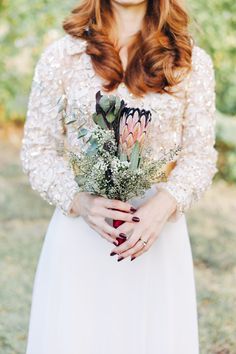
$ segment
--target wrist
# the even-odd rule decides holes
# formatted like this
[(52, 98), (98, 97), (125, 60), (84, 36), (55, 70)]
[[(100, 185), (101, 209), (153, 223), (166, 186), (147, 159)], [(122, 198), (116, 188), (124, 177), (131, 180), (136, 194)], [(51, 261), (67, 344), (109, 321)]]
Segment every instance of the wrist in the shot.
[(71, 202), (69, 209), (69, 216), (74, 217), (76, 217), (80, 215), (79, 208), (80, 200), (79, 202), (80, 196), (80, 192), (77, 192), (74, 197), (72, 201)]
[(158, 197), (163, 199), (163, 201), (167, 207), (168, 211), (170, 215), (170, 216), (176, 211), (177, 207), (177, 201), (168, 191), (164, 189), (160, 189), (157, 193), (157, 195)]

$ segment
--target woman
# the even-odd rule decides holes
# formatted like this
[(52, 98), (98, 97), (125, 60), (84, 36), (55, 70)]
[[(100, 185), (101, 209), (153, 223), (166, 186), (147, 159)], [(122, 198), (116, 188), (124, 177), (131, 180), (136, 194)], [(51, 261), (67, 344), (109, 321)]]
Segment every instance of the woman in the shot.
[[(24, 171), (28, 174), (32, 188), (56, 208), (47, 231), (35, 278), (27, 350), (28, 354), (198, 354), (198, 331), (192, 257), (184, 213), (198, 200), (209, 186), (216, 171), (216, 158), (214, 129), (215, 113), (214, 73), (211, 59), (203, 50), (193, 44), (188, 31), (188, 16), (177, 0), (83, 0), (63, 25), (67, 35), (50, 45), (41, 56), (36, 68), (29, 104), (21, 155)], [(56, 103), (62, 95), (66, 100), (68, 113), (75, 103), (79, 111), (78, 125), (85, 120), (85, 126), (92, 127), (93, 123), (91, 118), (95, 105), (95, 93), (99, 90), (119, 95), (131, 106), (151, 108), (152, 112), (152, 127), (148, 142), (158, 157), (164, 149), (170, 149), (180, 143), (182, 149), (174, 164), (168, 167), (168, 181), (154, 185), (143, 197), (125, 203), (79, 192), (74, 177), (62, 152), (64, 143), (70, 148), (78, 146), (75, 125), (63, 125)], [(111, 226), (110, 219), (124, 220), (123, 224), (116, 229)], [(116, 242), (119, 235), (125, 239), (120, 246)]]

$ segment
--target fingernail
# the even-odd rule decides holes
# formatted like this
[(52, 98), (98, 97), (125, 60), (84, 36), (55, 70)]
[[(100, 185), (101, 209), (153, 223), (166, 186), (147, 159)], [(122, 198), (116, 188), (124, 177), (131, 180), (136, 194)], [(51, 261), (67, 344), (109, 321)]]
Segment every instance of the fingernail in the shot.
[(112, 252), (111, 251), (110, 256), (112, 256), (116, 255), (116, 252)]
[(119, 236), (122, 238), (127, 238), (127, 237), (124, 233), (120, 233)]
[(112, 243), (116, 246), (118, 246), (118, 243), (114, 242)]
[(132, 261), (137, 257), (131, 257), (131, 261)]
[(122, 258), (117, 259), (118, 262), (124, 259), (124, 257), (120, 257)]
[(136, 212), (138, 210), (133, 207), (131, 207), (130, 210), (132, 212)]
[(140, 218), (136, 216), (135, 216), (131, 219), (135, 222), (139, 222), (140, 220)]

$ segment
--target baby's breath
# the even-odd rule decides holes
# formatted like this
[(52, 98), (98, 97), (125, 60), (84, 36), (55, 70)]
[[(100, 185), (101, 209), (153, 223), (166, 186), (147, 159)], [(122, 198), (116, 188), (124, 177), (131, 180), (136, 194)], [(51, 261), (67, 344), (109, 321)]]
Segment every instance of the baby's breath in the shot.
[(165, 165), (174, 158), (180, 149), (177, 147), (176, 149), (164, 154), (162, 158), (156, 161), (146, 156), (142, 160), (139, 167), (131, 170), (129, 161), (121, 161), (117, 155), (117, 146), (113, 131), (108, 130), (104, 130), (96, 126), (90, 137), (95, 143), (97, 148), (95, 153), (91, 154), (84, 152), (79, 156), (73, 153), (70, 154), (70, 164), (74, 172), (80, 191), (88, 192), (96, 195), (100, 195), (112, 199), (118, 199), (125, 201), (137, 196), (141, 196), (155, 183), (165, 181), (166, 177), (162, 170)]

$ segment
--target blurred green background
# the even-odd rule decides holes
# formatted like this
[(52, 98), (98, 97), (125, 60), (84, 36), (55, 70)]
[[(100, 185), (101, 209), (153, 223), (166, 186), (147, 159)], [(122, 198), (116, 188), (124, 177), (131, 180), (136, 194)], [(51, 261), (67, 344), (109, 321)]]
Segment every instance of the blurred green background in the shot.
[[(1, 0), (0, 5), (0, 146), (1, 151), (0, 160), (0, 221), (1, 225), (0, 236), (1, 247), (0, 252), (0, 354), (23, 354), (25, 350), (30, 305), (34, 274), (44, 236), (53, 208), (40, 199), (37, 194), (30, 189), (27, 178), (22, 173), (19, 158), (19, 150), (21, 142), (23, 125), (34, 66), (43, 48), (62, 34), (61, 23), (63, 19), (78, 1), (57, 2), (44, 0)], [(236, 297), (236, 259), (235, 255), (236, 243), (236, 184), (236, 100), (236, 2), (232, 0), (213, 0), (206, 2), (202, 0), (188, 0), (187, 4), (191, 17), (191, 30), (198, 44), (212, 56), (215, 66), (217, 86), (217, 148), (219, 152), (218, 173), (211, 189), (191, 212), (187, 214), (193, 252), (198, 299), (201, 350), (201, 354), (236, 354), (236, 326), (235, 319)]]
[[(61, 23), (70, 10), (78, 1), (57, 2), (46, 0), (33, 0), (29, 2), (25, 0), (1, 0), (0, 5), (0, 44), (1, 48), (0, 63), (0, 124), (7, 122), (22, 122), (24, 118), (34, 65), (44, 47), (62, 34)], [(207, 2), (203, 0), (188, 0), (187, 4), (192, 20), (191, 30), (198, 44), (204, 48), (212, 57), (214, 62), (217, 82), (217, 107), (218, 111), (217, 138), (217, 146), (220, 153), (219, 162), (219, 176), (231, 182), (236, 182), (236, 141), (235, 137), (236, 127), (234, 116), (236, 115), (236, 48), (235, 32), (236, 24), (236, 2), (232, 0), (212, 0)]]

